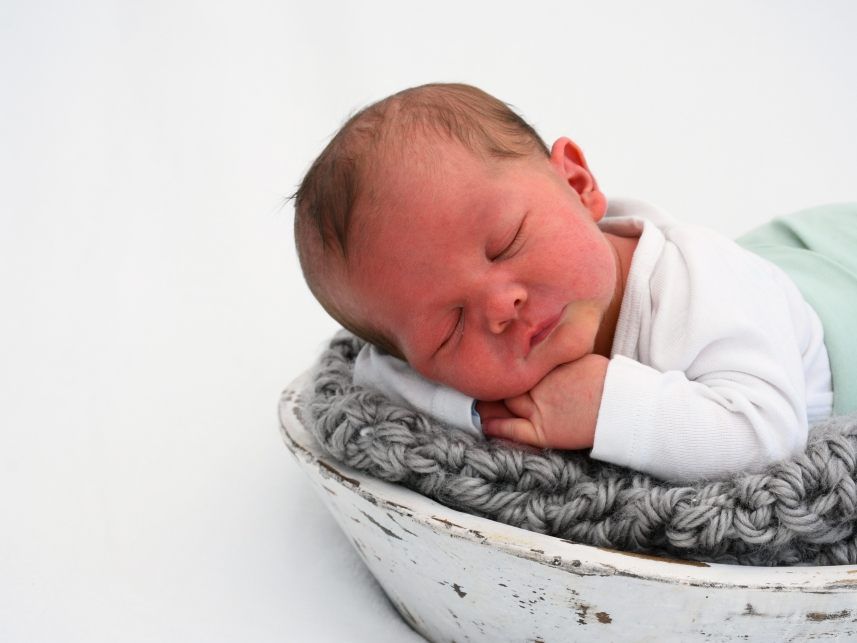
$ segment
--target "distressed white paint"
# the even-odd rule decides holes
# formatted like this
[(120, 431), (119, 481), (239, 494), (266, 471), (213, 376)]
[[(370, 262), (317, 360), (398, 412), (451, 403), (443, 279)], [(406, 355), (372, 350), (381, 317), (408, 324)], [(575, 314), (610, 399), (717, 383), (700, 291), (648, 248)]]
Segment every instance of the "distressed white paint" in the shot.
[(365, 562), (404, 619), (430, 641), (737, 641), (857, 640), (857, 566), (770, 568), (697, 563), (631, 554), (572, 543), (455, 511), (402, 487), (373, 479), (330, 459), (304, 427), (296, 410), (296, 397), (308, 380), (305, 374), (285, 391), (280, 411), (284, 440)]

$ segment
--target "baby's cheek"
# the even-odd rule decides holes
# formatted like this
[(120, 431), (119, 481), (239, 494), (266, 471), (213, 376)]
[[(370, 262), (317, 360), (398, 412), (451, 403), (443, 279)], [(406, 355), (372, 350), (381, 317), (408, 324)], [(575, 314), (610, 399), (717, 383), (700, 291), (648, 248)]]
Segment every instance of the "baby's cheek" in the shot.
[(501, 400), (527, 393), (538, 383), (547, 372), (531, 368), (524, 369), (500, 367), (489, 373), (483, 373), (483, 380), (480, 387), (482, 391), (480, 395), (473, 395), (479, 399), (490, 400)]
[(445, 383), (454, 388), (476, 399), (486, 401), (503, 399), (502, 385), (502, 378), (498, 376), (496, 369), (486, 362), (472, 362), (473, 366), (465, 371), (459, 371), (451, 375)]
[(489, 346), (479, 347), (462, 345), (454, 360), (447, 363), (444, 372), (436, 377), (449, 386), (479, 400), (500, 400), (519, 395), (530, 390), (552, 367), (546, 369), (543, 374), (540, 370), (540, 365), (509, 356), (502, 346)]

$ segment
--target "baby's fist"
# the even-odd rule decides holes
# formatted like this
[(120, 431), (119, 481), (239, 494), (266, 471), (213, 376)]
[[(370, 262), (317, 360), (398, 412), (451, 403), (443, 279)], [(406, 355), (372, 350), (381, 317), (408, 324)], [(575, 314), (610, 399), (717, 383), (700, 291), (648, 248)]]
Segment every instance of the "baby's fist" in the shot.
[(528, 393), (504, 400), (504, 405), (510, 417), (505, 417), (494, 408), (489, 417), (482, 419), (483, 431), (487, 436), (503, 438), (542, 448), (569, 449), (592, 448), (606, 372), (609, 360), (601, 355), (590, 354), (576, 361), (561, 365), (549, 373)]

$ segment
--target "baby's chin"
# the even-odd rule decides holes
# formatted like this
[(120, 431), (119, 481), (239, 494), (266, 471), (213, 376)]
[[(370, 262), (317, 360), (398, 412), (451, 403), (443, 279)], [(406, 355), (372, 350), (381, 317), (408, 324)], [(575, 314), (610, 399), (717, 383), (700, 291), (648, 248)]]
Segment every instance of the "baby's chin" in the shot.
[(483, 401), (498, 401), (518, 396), (528, 392), (549, 372), (536, 371), (524, 373), (515, 373), (508, 371), (493, 373), (481, 373), (479, 379), (458, 383), (451, 383), (450, 386), (476, 399)]

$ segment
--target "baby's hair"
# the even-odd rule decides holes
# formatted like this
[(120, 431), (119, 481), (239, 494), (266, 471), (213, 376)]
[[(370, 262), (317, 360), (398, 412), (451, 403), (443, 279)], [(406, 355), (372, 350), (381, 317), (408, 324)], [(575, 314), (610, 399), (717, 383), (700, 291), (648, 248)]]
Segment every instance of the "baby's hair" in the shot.
[[(365, 198), (373, 172), (384, 155), (401, 149), (402, 142), (411, 140), (418, 135), (433, 135), (460, 143), (469, 151), (489, 159), (509, 159), (535, 155), (549, 156), (549, 150), (534, 128), (502, 101), (475, 87), (463, 84), (430, 84), (403, 90), (365, 108), (350, 117), (315, 160), (293, 196), (295, 204), (295, 239), (300, 263), (310, 290), (329, 314), (351, 332), (399, 357), (401, 352), (396, 344), (382, 332), (356, 320), (336, 300), (332, 293), (331, 280), (343, 278), (349, 254), (349, 233), (353, 224), (353, 214), (359, 200)], [(375, 186), (373, 193), (382, 192)]]

